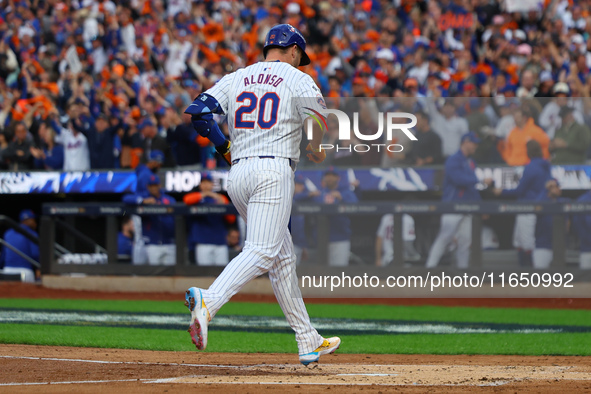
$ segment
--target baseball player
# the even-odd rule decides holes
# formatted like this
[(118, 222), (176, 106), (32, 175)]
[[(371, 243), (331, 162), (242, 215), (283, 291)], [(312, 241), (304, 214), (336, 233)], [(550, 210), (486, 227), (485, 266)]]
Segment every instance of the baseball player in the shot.
[[(324, 339), (312, 326), (297, 283), (295, 254), (288, 226), (294, 192), (294, 170), (298, 160), (302, 126), (311, 112), (319, 112), (325, 108), (323, 97), (311, 77), (296, 68), (307, 64), (311, 61), (305, 51), (306, 42), (300, 32), (291, 25), (283, 24), (272, 27), (267, 35), (263, 53), (265, 60), (225, 76), (215, 86), (198, 96), (185, 112), (191, 114), (193, 125), (199, 134), (210, 139), (220, 154), (232, 164), (227, 185), (229, 196), (247, 225), (246, 241), (243, 251), (231, 261), (208, 289), (192, 287), (186, 291), (186, 304), (191, 312), (190, 332), (193, 342), (198, 349), (206, 349), (209, 322), (224, 304), (246, 284), (253, 279), (268, 272), (276, 298), (296, 336), (300, 362), (305, 365), (317, 361), (321, 355), (332, 353), (340, 346), (340, 337)], [(314, 127), (313, 137), (306, 149), (310, 160), (318, 164), (327, 157), (320, 147), (324, 130)], [(226, 139), (213, 119), (213, 114), (227, 114), (231, 143)]]
[[(375, 265), (379, 267), (389, 265), (394, 259), (394, 214), (387, 214), (382, 217), (376, 233), (375, 252), (376, 256)], [(414, 247), (414, 242), (416, 238), (415, 233), (415, 226), (414, 219), (407, 213), (402, 216), (402, 230), (404, 245), (404, 258), (408, 261), (415, 261), (420, 260), (420, 256)]]
[[(537, 215), (535, 230), (535, 248), (533, 252), (533, 267), (537, 269), (548, 269), (552, 263), (553, 257), (552, 241), (553, 235), (553, 215), (549, 214)], [(560, 186), (557, 180), (553, 178), (545, 182), (545, 188), (540, 194), (536, 200), (541, 201), (565, 202), (569, 199), (560, 197), (562, 193)], [(564, 233), (567, 234), (567, 221), (565, 217)]]
[[(542, 150), (540, 145), (537, 141), (532, 139), (526, 143), (527, 154), (531, 162), (524, 167), (522, 177), (516, 189), (506, 190), (496, 188), (493, 192), (498, 196), (503, 196), (516, 197), (518, 201), (532, 201), (536, 199), (545, 188), (546, 181), (551, 178), (551, 165), (549, 161), (543, 158)], [(513, 237), (513, 245), (518, 251), (518, 260), (520, 266), (532, 266), (532, 252), (535, 247), (535, 232), (536, 214), (522, 214), (516, 216)]]
[[(459, 151), (447, 159), (445, 165), (445, 172), (442, 201), (479, 201), (481, 197), (476, 187), (479, 182), (475, 172), (475, 163), (470, 157), (474, 154), (480, 141), (476, 133), (470, 132), (462, 137)], [(442, 214), (439, 233), (430, 250), (426, 264), (426, 268), (432, 268), (437, 266), (446, 249), (454, 240), (457, 242), (456, 257), (458, 268), (468, 268), (470, 254), (471, 234), (471, 215), (455, 214)], [(493, 180), (487, 179), (485, 183), (490, 184)]]
[[(189, 223), (191, 244), (195, 244), (195, 253), (197, 264), (201, 266), (224, 266), (228, 263), (229, 259), (228, 249), (226, 240), (227, 230), (226, 225), (235, 223), (235, 215), (229, 215), (224, 216), (218, 215), (201, 215), (191, 219)], [(186, 194), (183, 198), (184, 203), (188, 205), (203, 204), (215, 204), (226, 205), (230, 203), (227, 197), (213, 191), (214, 186), (212, 175), (205, 173), (201, 176), (200, 191)]]
[[(591, 269), (591, 214), (578, 214), (572, 216), (573, 226), (579, 237), (580, 249), (580, 269)], [(587, 191), (577, 199), (578, 203), (588, 204), (591, 200), (591, 191)]]

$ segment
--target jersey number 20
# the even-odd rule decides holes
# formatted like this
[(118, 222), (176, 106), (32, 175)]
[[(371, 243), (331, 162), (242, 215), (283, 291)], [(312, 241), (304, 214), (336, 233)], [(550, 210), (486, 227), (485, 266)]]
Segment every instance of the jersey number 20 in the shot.
[[(259, 101), (258, 98), (253, 92), (243, 92), (237, 97), (236, 102), (243, 103), (235, 112), (235, 128), (248, 129), (254, 129), (255, 122), (242, 119), (244, 114), (250, 114), (258, 108), (257, 121), (258, 126), (262, 129), (269, 129), (277, 123), (277, 115), (279, 107), (280, 99), (275, 92), (268, 92), (263, 95)], [(265, 121), (265, 112), (267, 104), (270, 100), (271, 104), (270, 118)]]

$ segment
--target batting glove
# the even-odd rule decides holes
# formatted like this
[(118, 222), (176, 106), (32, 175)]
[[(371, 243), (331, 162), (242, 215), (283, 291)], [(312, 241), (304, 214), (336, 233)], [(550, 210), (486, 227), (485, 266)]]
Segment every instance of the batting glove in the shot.
[(232, 162), (230, 150), (231, 143), (228, 139), (222, 145), (216, 146), (216, 150), (224, 159), (231, 167), (232, 163)]

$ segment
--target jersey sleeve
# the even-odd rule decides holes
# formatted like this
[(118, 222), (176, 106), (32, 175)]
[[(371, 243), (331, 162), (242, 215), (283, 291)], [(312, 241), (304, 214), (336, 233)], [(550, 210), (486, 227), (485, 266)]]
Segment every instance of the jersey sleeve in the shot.
[(225, 113), (227, 113), (228, 107), (229, 95), (233, 74), (228, 74), (221, 79), (212, 87), (205, 92), (215, 98), (218, 102)]
[(296, 96), (295, 99), (296, 109), (302, 121), (313, 115), (320, 115), (320, 111), (327, 109), (325, 101), (320, 90), (312, 78), (305, 73), (299, 81), (295, 91)]

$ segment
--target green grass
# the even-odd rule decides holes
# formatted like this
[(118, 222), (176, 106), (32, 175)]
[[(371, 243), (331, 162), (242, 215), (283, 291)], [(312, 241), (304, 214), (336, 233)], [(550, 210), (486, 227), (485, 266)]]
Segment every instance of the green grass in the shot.
[[(582, 344), (591, 342), (591, 334), (567, 333), (563, 334), (437, 334), (341, 336), (343, 343), (339, 353), (412, 354), (489, 354), (542, 355), (574, 355), (587, 356), (591, 355), (591, 348)], [(115, 348), (172, 351), (196, 351), (185, 331), (142, 329), (66, 326), (42, 326), (27, 324), (4, 324), (0, 333), (0, 343), (65, 346)], [(298, 353), (293, 335), (241, 332), (222, 332), (210, 331), (208, 352)]]
[[(505, 354), (528, 355), (591, 355), (591, 347), (583, 344), (591, 343), (591, 333), (493, 333), (489, 334), (436, 334), (342, 335), (343, 344), (339, 352), (350, 353), (422, 354)], [(523, 308), (474, 308), (470, 307), (406, 306), (319, 304), (309, 304), (308, 309), (311, 317), (335, 318), (462, 322), (475, 322), (552, 325), (591, 326), (591, 311)], [(185, 330), (167, 330), (113, 327), (16, 324), (0, 324), (0, 343), (116, 348), (180, 351), (195, 351)], [(70, 300), (24, 299), (0, 299), (0, 308), (70, 310), (146, 312), (157, 313), (177, 313), (188, 314), (182, 302), (156, 301)], [(208, 352), (264, 352), (297, 353), (296, 343), (293, 334), (277, 333), (233, 332), (211, 330), (209, 337)], [(230, 302), (220, 311), (219, 315), (283, 316), (278, 304)], [(325, 335), (339, 335), (331, 332)]]
[[(463, 307), (419, 306), (352, 305), (332, 304), (310, 304), (306, 306), (311, 317), (383, 320), (470, 322), (512, 323), (519, 324), (554, 325), (591, 326), (591, 310), (571, 310), (524, 308), (485, 308)], [(165, 301), (74, 300), (39, 299), (0, 299), (0, 308), (71, 310), (116, 311), (162, 313), (189, 313), (181, 301), (177, 302)], [(218, 315), (284, 316), (277, 303), (257, 303), (229, 302), (220, 311)]]

